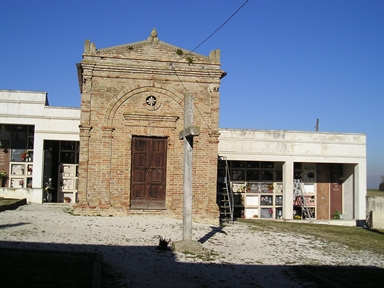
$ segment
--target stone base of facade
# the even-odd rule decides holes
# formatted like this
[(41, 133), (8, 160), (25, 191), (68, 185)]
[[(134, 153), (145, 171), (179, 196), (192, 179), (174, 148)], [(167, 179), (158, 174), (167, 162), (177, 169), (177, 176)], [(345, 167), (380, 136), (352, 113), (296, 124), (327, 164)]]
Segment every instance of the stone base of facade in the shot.
[[(98, 204), (98, 205), (86, 203), (79, 203), (74, 206), (74, 215), (93, 216), (102, 216), (106, 217), (115, 216), (143, 215), (155, 215), (167, 217), (182, 220), (182, 212), (176, 213), (170, 210), (132, 210), (126, 207), (122, 206), (113, 206), (110, 204)], [(209, 214), (208, 212), (203, 215), (197, 214), (193, 214), (193, 221), (198, 223), (215, 225), (219, 225), (219, 210), (215, 211), (211, 211)]]

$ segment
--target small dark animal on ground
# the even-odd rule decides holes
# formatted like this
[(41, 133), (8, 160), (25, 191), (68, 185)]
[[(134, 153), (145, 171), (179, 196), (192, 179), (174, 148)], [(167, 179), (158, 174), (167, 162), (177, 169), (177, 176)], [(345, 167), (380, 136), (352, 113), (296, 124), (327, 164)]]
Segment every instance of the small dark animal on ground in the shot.
[(166, 239), (160, 236), (158, 236), (159, 238), (159, 245), (157, 247), (158, 249), (163, 250), (168, 250), (168, 245), (171, 241), (171, 239), (167, 240), (164, 240)]

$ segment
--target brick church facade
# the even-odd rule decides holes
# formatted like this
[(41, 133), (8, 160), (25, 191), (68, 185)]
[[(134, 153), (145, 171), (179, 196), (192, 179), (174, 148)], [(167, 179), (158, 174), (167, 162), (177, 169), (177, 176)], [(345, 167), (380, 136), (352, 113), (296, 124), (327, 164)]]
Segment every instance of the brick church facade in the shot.
[(204, 222), (211, 222), (219, 219), (219, 211), (216, 202), (219, 108), (219, 88), (221, 79), (225, 74), (220, 68), (220, 50), (214, 50), (207, 56), (189, 52), (159, 40), (156, 30), (154, 28), (147, 40), (139, 42), (98, 50), (93, 43), (86, 41), (82, 61), (77, 65), (81, 97), (79, 176), (78, 187), (78, 201), (74, 212), (82, 214), (123, 215), (131, 213), (155, 213), (181, 217), (183, 206), (183, 141), (179, 139), (179, 134), (184, 128), (184, 97), (186, 93), (192, 93), (194, 97), (194, 125), (200, 126), (200, 135), (194, 138), (193, 153), (193, 220)]

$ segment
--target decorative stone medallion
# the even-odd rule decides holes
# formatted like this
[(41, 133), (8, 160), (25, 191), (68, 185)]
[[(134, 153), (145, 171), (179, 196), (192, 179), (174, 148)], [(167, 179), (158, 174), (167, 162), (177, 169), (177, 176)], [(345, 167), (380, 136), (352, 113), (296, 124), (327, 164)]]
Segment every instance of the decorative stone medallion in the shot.
[(156, 97), (152, 96), (148, 96), (146, 99), (146, 101), (147, 105), (151, 106), (155, 106), (157, 101)]
[(147, 110), (154, 111), (158, 110), (161, 107), (161, 103), (159, 104), (156, 97), (152, 95), (151, 95), (147, 97), (146, 97), (145, 101), (144, 106)]

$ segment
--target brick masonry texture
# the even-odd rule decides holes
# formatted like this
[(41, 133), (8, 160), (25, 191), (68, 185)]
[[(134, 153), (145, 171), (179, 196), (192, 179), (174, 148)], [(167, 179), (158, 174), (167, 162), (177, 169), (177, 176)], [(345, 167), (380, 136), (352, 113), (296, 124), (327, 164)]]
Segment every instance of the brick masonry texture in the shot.
[[(124, 215), (131, 213), (153, 213), (170, 215), (178, 218), (182, 218), (183, 200), (183, 141), (179, 139), (179, 132), (184, 129), (184, 96), (186, 92), (194, 94), (194, 125), (200, 126), (200, 135), (194, 138), (193, 157), (193, 220), (201, 222), (216, 223), (220, 217), (216, 200), (217, 158), (218, 153), (219, 85), (224, 72), (220, 68), (220, 50), (213, 50), (208, 57), (186, 51), (158, 40), (157, 33), (154, 29), (146, 41), (97, 50), (94, 44), (86, 40), (82, 62), (78, 66), (79, 81), (81, 89), (80, 153), (79, 169), (78, 202), (74, 211), (81, 214)], [(132, 210), (130, 205), (131, 169), (131, 142), (133, 136), (167, 137), (166, 210)], [(146, 98), (153, 95), (157, 100), (154, 106), (147, 105)]]

